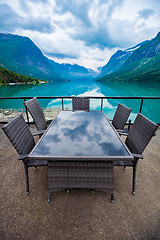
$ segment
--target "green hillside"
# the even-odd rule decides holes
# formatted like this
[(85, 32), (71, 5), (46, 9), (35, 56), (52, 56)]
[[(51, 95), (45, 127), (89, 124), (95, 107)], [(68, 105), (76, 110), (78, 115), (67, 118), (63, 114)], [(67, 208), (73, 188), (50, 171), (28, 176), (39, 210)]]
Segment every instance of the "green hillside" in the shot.
[(6, 68), (19, 74), (21, 74), (25, 75), (29, 77), (43, 79), (49, 81), (66, 81), (60, 74), (56, 72), (56, 71), (50, 63), (48, 59), (43, 55), (41, 51), (28, 37), (24, 37), (16, 35), (0, 33), (0, 64), (1, 64)]
[[(127, 69), (127, 67), (124, 67), (117, 71), (102, 78), (98, 79), (99, 82), (103, 83), (103, 82), (111, 80), (112, 81), (130, 81), (134, 82), (141, 81), (147, 82), (145, 81), (159, 81), (160, 83), (160, 55), (156, 56), (154, 58), (147, 61), (145, 58), (143, 58), (134, 64), (135, 68), (133, 69), (129, 69), (130, 65)], [(137, 66), (138, 64), (138, 68)], [(132, 66), (133, 68), (133, 65)]]
[(104, 83), (108, 81), (123, 81), (130, 82), (128, 81), (135, 82), (159, 82), (160, 84), (160, 47), (159, 49), (160, 43), (160, 33), (158, 33), (158, 35), (153, 39), (143, 45), (135, 51), (132, 54), (125, 62), (121, 67), (120, 69), (106, 76), (97, 80), (101, 83)]
[(38, 79), (37, 78), (33, 78), (18, 74), (15, 73), (7, 69), (0, 66), (0, 84), (13, 83), (39, 83)]

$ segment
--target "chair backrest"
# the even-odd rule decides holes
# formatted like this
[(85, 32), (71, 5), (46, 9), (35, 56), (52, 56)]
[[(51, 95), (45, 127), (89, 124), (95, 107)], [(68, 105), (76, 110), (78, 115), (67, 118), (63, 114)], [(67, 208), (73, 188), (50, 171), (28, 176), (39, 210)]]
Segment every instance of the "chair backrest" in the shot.
[(17, 151), (20, 155), (22, 155), (29, 154), (35, 145), (35, 142), (27, 124), (24, 119), (22, 115), (23, 114), (20, 114), (10, 122), (7, 124), (2, 128), (5, 133)]
[(130, 108), (126, 107), (123, 105), (122, 104), (118, 104), (118, 106), (113, 119), (112, 124), (116, 129), (123, 130), (123, 129), (130, 114), (132, 110)]
[(28, 109), (36, 125), (38, 131), (42, 130), (46, 130), (47, 126), (44, 114), (40, 105), (36, 97), (35, 97), (30, 100), (24, 102), (25, 107)]
[(81, 110), (88, 111), (90, 110), (90, 98), (88, 97), (73, 97), (72, 100), (72, 107), (73, 111)]
[(158, 127), (158, 125), (151, 121), (147, 118), (141, 114), (139, 113), (136, 118), (130, 131), (129, 132), (125, 142), (127, 146), (130, 150), (133, 153), (142, 154), (142, 153), (148, 144)]

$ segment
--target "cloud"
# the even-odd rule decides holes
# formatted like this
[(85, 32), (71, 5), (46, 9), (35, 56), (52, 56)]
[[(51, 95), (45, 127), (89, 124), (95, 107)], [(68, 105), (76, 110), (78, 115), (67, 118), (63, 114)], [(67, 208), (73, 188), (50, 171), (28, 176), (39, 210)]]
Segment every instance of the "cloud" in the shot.
[(56, 53), (52, 53), (51, 51), (51, 53), (47, 52), (44, 51), (43, 53), (49, 57), (53, 59), (55, 58), (59, 59), (63, 59), (70, 58), (74, 59), (77, 57), (75, 56), (71, 56), (71, 54)]
[(13, 31), (17, 28), (18, 29), (23, 29), (36, 31), (49, 33), (49, 32), (53, 31), (53, 28), (48, 20), (40, 18), (36, 18), (36, 20), (33, 15), (27, 18), (23, 17), (22, 17), (15, 12), (11, 7), (6, 4), (0, 4), (0, 17), (1, 21), (0, 26), (0, 30), (3, 32), (8, 32)]
[(46, 56), (51, 57), (54, 61), (76, 63), (87, 67), (96, 68), (105, 65), (112, 54), (119, 49), (123, 49), (131, 47), (142, 41), (153, 38), (160, 29), (160, 22), (159, 24), (160, 15), (159, 11), (160, 7), (160, 1), (154, 0), (91, 0), (36, 0), (16, 0), (12, 1), (4, 0), (0, 0), (0, 32), (7, 32), (30, 37)]
[(0, 31), (3, 32), (7, 32), (12, 31), (20, 24), (17, 24), (18, 20), (19, 22), (17, 14), (6, 4), (0, 4)]
[[(69, 12), (75, 20), (74, 19), (74, 24), (76, 24), (76, 27), (75, 27), (73, 32), (71, 32), (70, 36), (75, 39), (79, 39), (83, 41), (84, 41), (85, 45), (89, 46), (98, 47), (102, 49), (106, 49), (104, 48), (107, 47), (111, 48), (116, 47), (113, 43), (108, 30), (108, 26), (112, 13), (117, 6), (120, 2), (122, 3), (123, 1), (114, 0), (110, 1), (101, 1), (89, 1), (91, 0), (85, 1), (70, 1), (69, 5), (67, 0), (60, 2), (56, 0), (56, 2), (58, 6), (58, 13), (61, 14), (65, 14)], [(58, 25), (61, 26), (63, 25)]]
[(154, 14), (155, 11), (152, 9), (144, 9), (138, 12), (140, 18), (147, 19)]
[(69, 12), (74, 16), (76, 16), (77, 20), (79, 20), (89, 26), (90, 26), (91, 23), (90, 20), (88, 13), (89, 7), (90, 9), (91, 1), (89, 0), (83, 0), (79, 1), (71, 0), (68, 2), (68, 0), (58, 1), (60, 0), (55, 0), (55, 1), (57, 8), (57, 13), (59, 13), (61, 15), (65, 13)]

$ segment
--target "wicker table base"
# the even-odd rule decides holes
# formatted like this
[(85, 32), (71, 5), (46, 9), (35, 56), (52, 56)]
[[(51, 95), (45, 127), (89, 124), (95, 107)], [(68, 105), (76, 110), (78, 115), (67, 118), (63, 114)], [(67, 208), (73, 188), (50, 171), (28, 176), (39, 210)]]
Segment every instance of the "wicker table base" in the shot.
[(111, 195), (111, 200), (113, 203), (113, 161), (101, 162), (87, 162), (83, 161), (71, 162), (70, 161), (66, 162), (57, 161), (57, 162), (53, 161), (49, 161), (48, 164), (48, 201), (50, 201), (50, 194), (51, 192), (55, 192), (59, 190), (75, 188), (86, 188), (95, 190), (99, 190), (110, 193)]

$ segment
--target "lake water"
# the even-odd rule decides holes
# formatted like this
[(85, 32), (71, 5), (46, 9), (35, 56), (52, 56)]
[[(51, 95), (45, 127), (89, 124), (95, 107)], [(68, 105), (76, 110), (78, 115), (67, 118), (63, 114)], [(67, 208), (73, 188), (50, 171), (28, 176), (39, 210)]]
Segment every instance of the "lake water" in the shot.
[[(29, 85), (22, 85), (4, 86), (0, 87), (0, 97), (6, 97), (17, 96), (21, 97), (28, 96), (75, 96), (141, 96), (160, 96), (160, 83), (155, 84), (151, 83), (144, 84), (120, 83), (110, 82), (105, 86), (93, 80), (88, 81), (84, 79), (80, 81), (72, 81), (64, 83), (52, 83), (42, 84), (37, 86)], [(109, 118), (112, 118), (116, 110), (116, 108), (119, 102), (123, 104), (132, 109), (131, 119), (134, 120), (135, 116), (139, 112), (141, 100), (112, 100), (108, 99), (103, 101), (103, 109)], [(142, 111), (142, 115), (143, 114), (150, 119), (155, 122), (160, 122), (160, 100), (144, 100)], [(23, 100), (0, 100), (0, 109), (5, 109), (14, 108), (12, 109), (24, 108), (23, 104)], [(57, 108), (61, 108), (61, 101), (57, 99), (48, 99), (44, 100), (38, 100), (43, 108), (48, 107)], [(91, 109), (100, 109), (101, 105), (101, 100), (91, 100)], [(65, 109), (72, 109), (72, 104), (70, 99), (64, 101)]]

